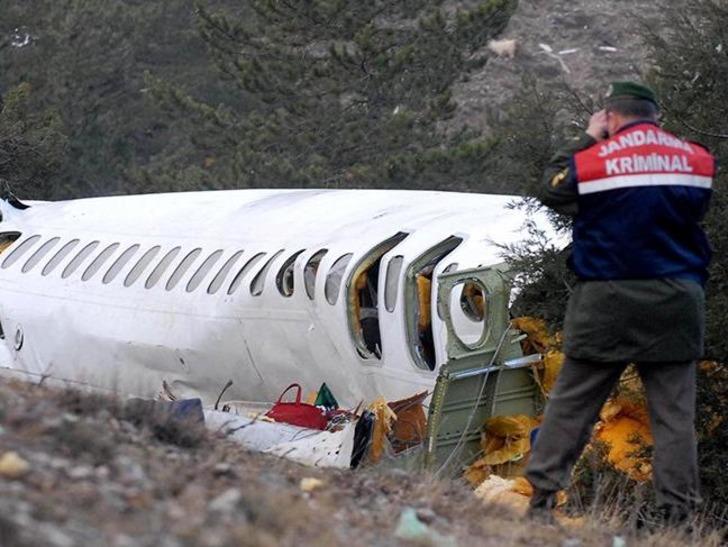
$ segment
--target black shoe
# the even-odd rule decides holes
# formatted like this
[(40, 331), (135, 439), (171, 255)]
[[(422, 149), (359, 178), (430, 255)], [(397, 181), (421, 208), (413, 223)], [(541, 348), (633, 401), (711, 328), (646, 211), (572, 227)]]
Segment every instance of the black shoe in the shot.
[(526, 516), (528, 518), (543, 524), (552, 526), (557, 524), (553, 514), (553, 511), (557, 503), (556, 492), (535, 489), (531, 498)]

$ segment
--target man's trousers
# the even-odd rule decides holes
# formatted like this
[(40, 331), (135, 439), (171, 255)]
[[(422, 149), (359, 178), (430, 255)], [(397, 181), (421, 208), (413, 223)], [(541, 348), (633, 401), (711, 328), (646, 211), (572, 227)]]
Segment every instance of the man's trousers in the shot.
[[(572, 468), (590, 438), (592, 428), (603, 405), (617, 383), (628, 363), (603, 363), (578, 360), (567, 357), (547, 403), (544, 420), (532, 450), (526, 473), (527, 478), (536, 489), (542, 492), (554, 492), (568, 487)], [(637, 369), (645, 387), (648, 401), (651, 429), (654, 440), (653, 477), (658, 505), (676, 511), (687, 511), (699, 501), (699, 485), (697, 467), (697, 445), (694, 427), (695, 409), (695, 362), (650, 362), (637, 364)]]

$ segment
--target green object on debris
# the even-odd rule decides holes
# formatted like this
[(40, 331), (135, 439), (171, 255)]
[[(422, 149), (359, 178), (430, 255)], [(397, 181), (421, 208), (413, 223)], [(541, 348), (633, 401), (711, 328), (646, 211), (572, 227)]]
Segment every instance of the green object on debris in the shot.
[(321, 386), (318, 392), (317, 397), (315, 401), (315, 406), (322, 406), (329, 410), (334, 409), (338, 409), (339, 405), (336, 399), (331, 391), (328, 387), (325, 381)]
[(445, 536), (432, 529), (418, 518), (416, 510), (411, 507), (407, 507), (402, 511), (395, 533), (395, 537), (406, 540), (423, 541), (428, 543), (437, 547), (457, 547), (457, 542), (450, 536)]

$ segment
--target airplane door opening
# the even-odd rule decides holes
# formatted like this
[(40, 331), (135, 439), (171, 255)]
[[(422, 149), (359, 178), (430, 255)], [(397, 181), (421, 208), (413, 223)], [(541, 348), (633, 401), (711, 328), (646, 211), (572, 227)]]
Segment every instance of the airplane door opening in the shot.
[(436, 357), (431, 313), (433, 293), (432, 280), (434, 271), (438, 263), (459, 246), (463, 239), (455, 236), (451, 236), (437, 245), (429, 249), (410, 264), (405, 277), (406, 296), (405, 301), (405, 313), (408, 337), (408, 342), (412, 356), (416, 365), (423, 370), (434, 370), (436, 365)]
[(352, 272), (347, 286), (349, 327), (358, 353), (363, 359), (382, 359), (382, 346), (379, 319), (379, 297), (378, 292), (381, 260), (384, 255), (404, 240), (409, 234), (400, 232), (375, 247), (368, 253), (362, 259)]

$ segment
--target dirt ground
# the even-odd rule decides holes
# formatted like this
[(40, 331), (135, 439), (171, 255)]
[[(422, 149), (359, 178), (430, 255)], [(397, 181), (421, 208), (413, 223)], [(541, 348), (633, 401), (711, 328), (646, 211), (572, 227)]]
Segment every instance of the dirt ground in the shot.
[[(445, 546), (492, 545), (619, 545), (622, 538), (630, 545), (684, 545), (692, 541), (718, 545), (716, 537), (685, 537), (671, 531), (642, 537), (592, 516), (566, 528), (534, 524), (505, 507), (484, 504), (464, 482), (434, 479), (426, 475), (371, 468), (353, 471), (312, 469), (281, 459), (251, 452), (205, 429), (162, 429), (143, 424), (116, 399), (0, 379), (0, 543), (3, 547), (101, 545), (121, 546), (334, 545), (438, 545)], [(396, 532), (403, 510), (413, 508), (430, 537), (413, 541), (400, 537)], [(308, 493), (302, 487), (302, 479), (319, 478), (321, 485)], [(3, 467), (1, 459), (13, 451), (22, 463)]]
[[(585, 98), (600, 99), (606, 92), (606, 86), (610, 81), (624, 79), (641, 79), (651, 69), (644, 38), (647, 32), (662, 32), (671, 18), (676, 16), (680, 6), (667, 0), (520, 0), (516, 10), (499, 39), (510, 39), (518, 41), (515, 57), (490, 55), (486, 64), (454, 87), (454, 97), (459, 107), (451, 123), (456, 127), (464, 125), (485, 129), (502, 114), (502, 108), (523, 84), (524, 77), (534, 77), (541, 86), (550, 87), (568, 85)], [(476, 55), (487, 53), (486, 49)]]

